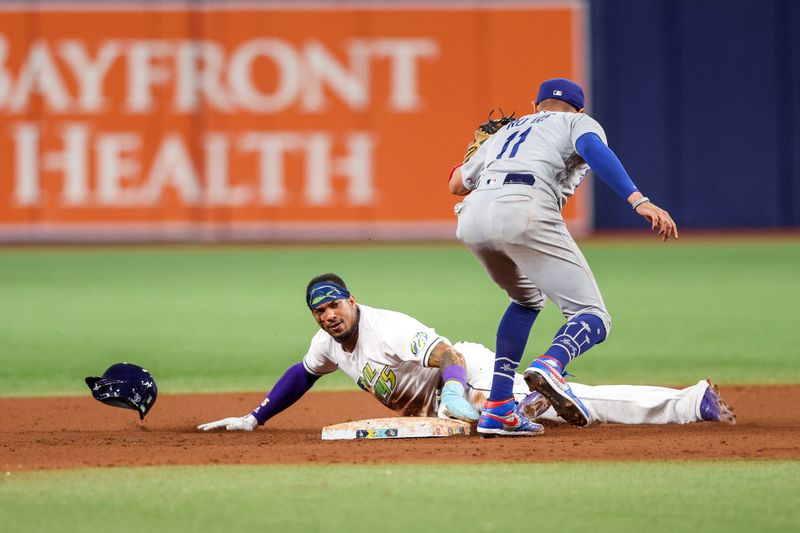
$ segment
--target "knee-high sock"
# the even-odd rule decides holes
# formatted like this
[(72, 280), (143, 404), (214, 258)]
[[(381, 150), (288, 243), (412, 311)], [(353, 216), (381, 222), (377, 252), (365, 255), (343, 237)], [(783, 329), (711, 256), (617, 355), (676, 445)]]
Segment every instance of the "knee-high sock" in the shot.
[(495, 364), (491, 390), (488, 400), (493, 401), (500, 401), (505, 400), (513, 396), (514, 378), (526, 346), (531, 328), (539, 312), (513, 302), (509, 305), (497, 329)]
[(579, 314), (561, 327), (555, 336), (552, 345), (544, 354), (558, 360), (562, 369), (573, 359), (584, 353), (593, 346), (603, 341), (606, 336), (606, 330), (601, 318), (591, 314)]

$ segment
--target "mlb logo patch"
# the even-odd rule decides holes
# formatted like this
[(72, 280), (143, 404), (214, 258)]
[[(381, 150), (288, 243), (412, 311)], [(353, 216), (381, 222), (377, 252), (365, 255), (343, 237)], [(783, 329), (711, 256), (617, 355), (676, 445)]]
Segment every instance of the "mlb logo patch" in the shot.
[(554, 96), (561, 96), (563, 95), (563, 91), (559, 90), (554, 90), (553, 93)]
[(486, 185), (492, 185), (496, 183), (496, 178), (490, 178), (486, 179)]

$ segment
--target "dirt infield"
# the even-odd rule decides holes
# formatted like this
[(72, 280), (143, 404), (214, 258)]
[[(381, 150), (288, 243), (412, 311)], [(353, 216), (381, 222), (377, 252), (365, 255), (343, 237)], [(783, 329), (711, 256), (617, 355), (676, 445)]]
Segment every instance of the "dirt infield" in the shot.
[(566, 426), (549, 427), (541, 437), (482, 439), (476, 435), (446, 438), (324, 442), (320, 440), (321, 426), (346, 421), (389, 416), (393, 413), (362, 392), (328, 392), (307, 394), (298, 404), (253, 433), (199, 432), (194, 427), (199, 423), (245, 413), (262, 399), (260, 394), (163, 395), (143, 424), (134, 411), (107, 407), (89, 397), (77, 398), (0, 398), (0, 467), (4, 471), (89, 467), (200, 464), (317, 464), (535, 462), (586, 460), (668, 460), (800, 458), (800, 385), (784, 386), (730, 386), (721, 388), (723, 395), (735, 408), (739, 420), (736, 426), (708, 423), (679, 426), (600, 426), (584, 430)]

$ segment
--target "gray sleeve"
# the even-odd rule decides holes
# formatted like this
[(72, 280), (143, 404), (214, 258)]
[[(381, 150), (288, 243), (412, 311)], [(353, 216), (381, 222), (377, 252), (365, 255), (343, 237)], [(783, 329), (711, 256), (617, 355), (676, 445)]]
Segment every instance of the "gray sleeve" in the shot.
[(571, 142), (574, 148), (577, 141), (581, 136), (587, 133), (596, 133), (604, 143), (608, 145), (606, 135), (602, 127), (598, 122), (588, 115), (581, 113), (576, 115), (572, 123), (571, 134)]
[(467, 189), (472, 190), (476, 188), (481, 173), (484, 169), (486, 156), (487, 146), (494, 138), (490, 138), (485, 141), (469, 160), (468, 162), (461, 166), (461, 170), (462, 182)]

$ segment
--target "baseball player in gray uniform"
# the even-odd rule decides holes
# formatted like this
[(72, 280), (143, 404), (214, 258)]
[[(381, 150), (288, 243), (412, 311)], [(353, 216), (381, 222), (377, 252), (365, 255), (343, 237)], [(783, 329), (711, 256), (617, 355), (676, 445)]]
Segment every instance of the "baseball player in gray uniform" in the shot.
[(485, 435), (504, 434), (527, 431), (516, 413), (513, 392), (516, 373), (533, 323), (548, 297), (560, 308), (567, 321), (556, 334), (551, 347), (525, 370), (524, 376), (531, 390), (540, 392), (554, 407), (560, 416), (574, 425), (585, 426), (591, 423), (591, 413), (565, 380), (565, 368), (570, 361), (607, 338), (611, 328), (611, 319), (590, 268), (567, 228), (560, 212), (589, 169), (631, 205), (635, 212), (646, 219), (663, 240), (678, 236), (676, 224), (667, 212), (655, 205), (637, 189), (614, 153), (608, 148), (603, 128), (584, 112), (584, 93), (576, 83), (565, 79), (552, 79), (542, 83), (534, 105), (534, 113), (512, 120), (487, 139), (475, 150), (475, 141), (468, 151), (466, 161), (451, 172), (449, 187), (454, 194), (469, 196), (455, 208), (459, 219), (457, 235), (477, 258), (495, 282), (508, 293), (511, 302), (498, 327), (494, 376), (489, 396), (478, 424), (478, 432)]
[[(495, 355), (480, 344), (464, 342), (453, 345), (433, 329), (404, 314), (358, 304), (341, 278), (333, 274), (326, 274), (313, 279), (307, 288), (307, 303), (320, 329), (314, 336), (303, 360), (286, 371), (259, 406), (245, 416), (227, 418), (197, 426), (204, 431), (219, 428), (250, 431), (297, 401), (322, 376), (341, 368), (357, 385), (403, 416), (440, 416), (476, 422), (491, 385)], [(735, 418), (713, 384), (704, 380), (685, 389), (620, 385), (595, 387), (574, 383), (574, 391), (586, 407), (592, 422), (609, 422), (627, 424), (652, 424), (685, 423), (706, 420), (733, 423)], [(539, 435), (544, 430), (534, 419), (560, 420), (559, 416), (538, 392), (530, 392), (522, 376), (515, 374), (516, 415), (527, 430), (512, 435)]]

